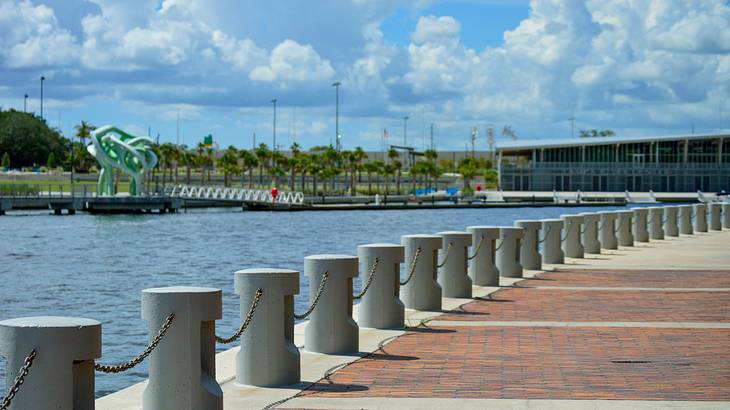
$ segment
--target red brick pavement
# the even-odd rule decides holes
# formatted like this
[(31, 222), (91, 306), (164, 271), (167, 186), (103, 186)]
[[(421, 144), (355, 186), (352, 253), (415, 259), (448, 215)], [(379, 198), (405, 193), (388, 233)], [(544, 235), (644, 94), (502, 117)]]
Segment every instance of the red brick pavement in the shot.
[(461, 308), (439, 316), (438, 320), (465, 320), (474, 321), (495, 320), (520, 321), (524, 320), (563, 321), (589, 321), (698, 322), (730, 322), (730, 292), (673, 292), (651, 291), (610, 291), (510, 288), (499, 291), (492, 296), (493, 300), (480, 300), (465, 304)]
[(385, 347), (386, 353), (363, 359), (335, 373), (328, 382), (323, 380), (302, 394), (306, 396), (350, 398), (365, 397), (513, 398), (556, 399), (730, 400), (730, 330), (625, 328), (470, 328), (435, 328), (431, 331), (410, 332)]
[(537, 279), (527, 279), (519, 282), (519, 286), (575, 286), (620, 287), (677, 288), (730, 288), (730, 271), (711, 270), (707, 271), (650, 270), (572, 270), (562, 269), (557, 272), (548, 272), (539, 274)]

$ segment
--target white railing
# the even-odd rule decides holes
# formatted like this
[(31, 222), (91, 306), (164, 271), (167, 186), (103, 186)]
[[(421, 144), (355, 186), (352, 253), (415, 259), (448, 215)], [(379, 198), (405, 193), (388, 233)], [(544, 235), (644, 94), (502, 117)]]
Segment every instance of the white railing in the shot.
[(270, 191), (239, 188), (178, 185), (164, 189), (169, 196), (187, 199), (216, 200), (221, 201), (249, 202), (260, 203), (274, 203), (292, 205), (301, 205), (304, 201), (304, 194), (300, 192), (291, 192), (283, 191), (279, 192), (275, 200)]

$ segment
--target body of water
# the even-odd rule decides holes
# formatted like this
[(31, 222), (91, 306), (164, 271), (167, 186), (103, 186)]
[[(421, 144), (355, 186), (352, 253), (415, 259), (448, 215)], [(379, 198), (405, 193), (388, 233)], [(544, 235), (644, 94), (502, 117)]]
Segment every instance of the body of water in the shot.
[[(563, 214), (616, 209), (611, 207), (591, 208), (545, 208), (453, 209), (435, 210), (298, 212), (290, 213), (246, 212), (227, 209), (212, 209), (165, 215), (55, 216), (45, 213), (10, 214), (0, 217), (0, 320), (18, 317), (48, 315), (88, 317), (103, 323), (103, 356), (99, 362), (109, 364), (128, 360), (143, 350), (147, 343), (147, 325), (140, 317), (141, 291), (146, 288), (179, 285), (215, 287), (223, 290), (223, 319), (217, 322), (217, 334), (230, 335), (239, 326), (239, 301), (233, 290), (233, 272), (243, 268), (272, 267), (302, 270), (304, 256), (327, 253), (356, 255), (358, 245), (376, 242), (400, 243), (401, 235), (464, 229), (472, 225), (512, 225), (514, 220), (554, 218)], [(102, 396), (147, 378), (147, 368), (144, 362), (129, 372), (109, 375), (97, 373), (97, 396)], [(307, 277), (302, 277), (300, 294), (296, 298), (296, 311), (304, 311), (308, 305), (309, 285)], [(0, 380), (5, 380), (5, 363), (3, 359), (0, 363)], [(355, 279), (355, 292), (360, 289), (360, 280)], [(219, 347), (223, 349), (236, 346), (232, 344)]]

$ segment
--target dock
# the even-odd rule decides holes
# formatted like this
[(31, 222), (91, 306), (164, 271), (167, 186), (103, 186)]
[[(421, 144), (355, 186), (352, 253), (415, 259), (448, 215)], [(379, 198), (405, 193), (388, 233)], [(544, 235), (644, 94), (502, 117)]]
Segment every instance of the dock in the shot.
[[(621, 408), (644, 409), (676, 408), (689, 409), (724, 409), (730, 407), (730, 257), (730, 229), (639, 243), (579, 259), (566, 258), (564, 264), (544, 265), (541, 271), (525, 271), (524, 278), (501, 278), (499, 287), (473, 287), (473, 299), (444, 298), (442, 312), (406, 310), (406, 330), (360, 329), (360, 353), (353, 355), (324, 355), (301, 351), (302, 384), (272, 388), (257, 388), (235, 384), (235, 347), (216, 355), (216, 379), (222, 386), (225, 408), (408, 409), (506, 408), (519, 409), (562, 409), (567, 408), (614, 409)], [(96, 409), (140, 409), (145, 383), (141, 383), (96, 400)], [(294, 342), (303, 349), (305, 322), (299, 322), (294, 328)]]

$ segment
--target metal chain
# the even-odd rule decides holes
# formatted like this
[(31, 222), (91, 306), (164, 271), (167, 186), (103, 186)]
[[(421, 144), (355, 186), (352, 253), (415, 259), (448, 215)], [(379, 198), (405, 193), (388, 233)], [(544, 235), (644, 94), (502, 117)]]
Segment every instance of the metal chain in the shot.
[(366, 293), (371, 285), (374, 277), (375, 272), (379, 263), (379, 258), (376, 257), (374, 261), (373, 267), (371, 268), (370, 273), (365, 285), (362, 290), (359, 294), (353, 296), (353, 299), (359, 299), (363, 297)]
[(251, 304), (248, 312), (245, 318), (238, 330), (230, 337), (226, 338), (221, 337), (217, 335), (215, 337), (218, 343), (226, 344), (231, 343), (238, 339), (247, 328), (250, 324), (252, 320), (260, 300), (263, 294), (262, 289), (258, 289), (255, 294), (254, 298)]
[(495, 252), (499, 250), (504, 244), (506, 241), (505, 239), (501, 239), (500, 242), (500, 244), (495, 248)]
[(605, 225), (608, 220), (609, 219), (602, 219), (599, 224), (597, 230), (598, 232), (602, 231)]
[(13, 399), (18, 392), (25, 380), (25, 378), (28, 374), (30, 369), (37, 354), (36, 350), (34, 348), (24, 360), (24, 363), (20, 369), (18, 374), (15, 379), (6, 396), (5, 396), (0, 404), (0, 410), (6, 410), (10, 405)]
[(548, 236), (551, 231), (552, 227), (552, 225), (548, 225), (546, 230), (543, 236), (543, 239), (539, 240), (538, 239), (538, 244), (541, 243), (545, 242)]
[(410, 271), (405, 281), (404, 282), (400, 282), (400, 285), (403, 286), (407, 285), (413, 276), (419, 258), (422, 251), (421, 247), (418, 247), (415, 252), (412, 262), (411, 261)]
[(484, 236), (482, 235), (476, 247), (476, 249), (472, 256), (468, 256), (467, 259), (470, 260), (474, 259), (478, 254), (484, 240)]
[(97, 371), (104, 373), (119, 373), (131, 369), (141, 363), (145, 358), (151, 354), (161, 341), (172, 324), (174, 319), (174, 314), (170, 313), (167, 317), (157, 335), (145, 350), (138, 356), (128, 362), (116, 365), (106, 365), (95, 363), (93, 368)]
[(446, 263), (448, 260), (453, 243), (451, 242), (450, 241), (445, 252), (445, 257), (442, 263), (436, 265), (438, 266), (435, 267), (439, 268), (443, 267)]
[(620, 231), (624, 221), (624, 218), (619, 218), (619, 221), (617, 225), (614, 230), (614, 234), (615, 234)]
[(569, 222), (568, 227), (566, 230), (565, 235), (561, 235), (560, 241), (563, 242), (566, 240), (570, 231), (574, 225), (573, 221)]
[(329, 271), (325, 271), (321, 281), (316, 295), (311, 305), (303, 314), (299, 314), (295, 313), (294, 314), (295, 319), (300, 320), (304, 319), (310, 315), (313, 311), (317, 305), (324, 290), (327, 281), (329, 277)]

